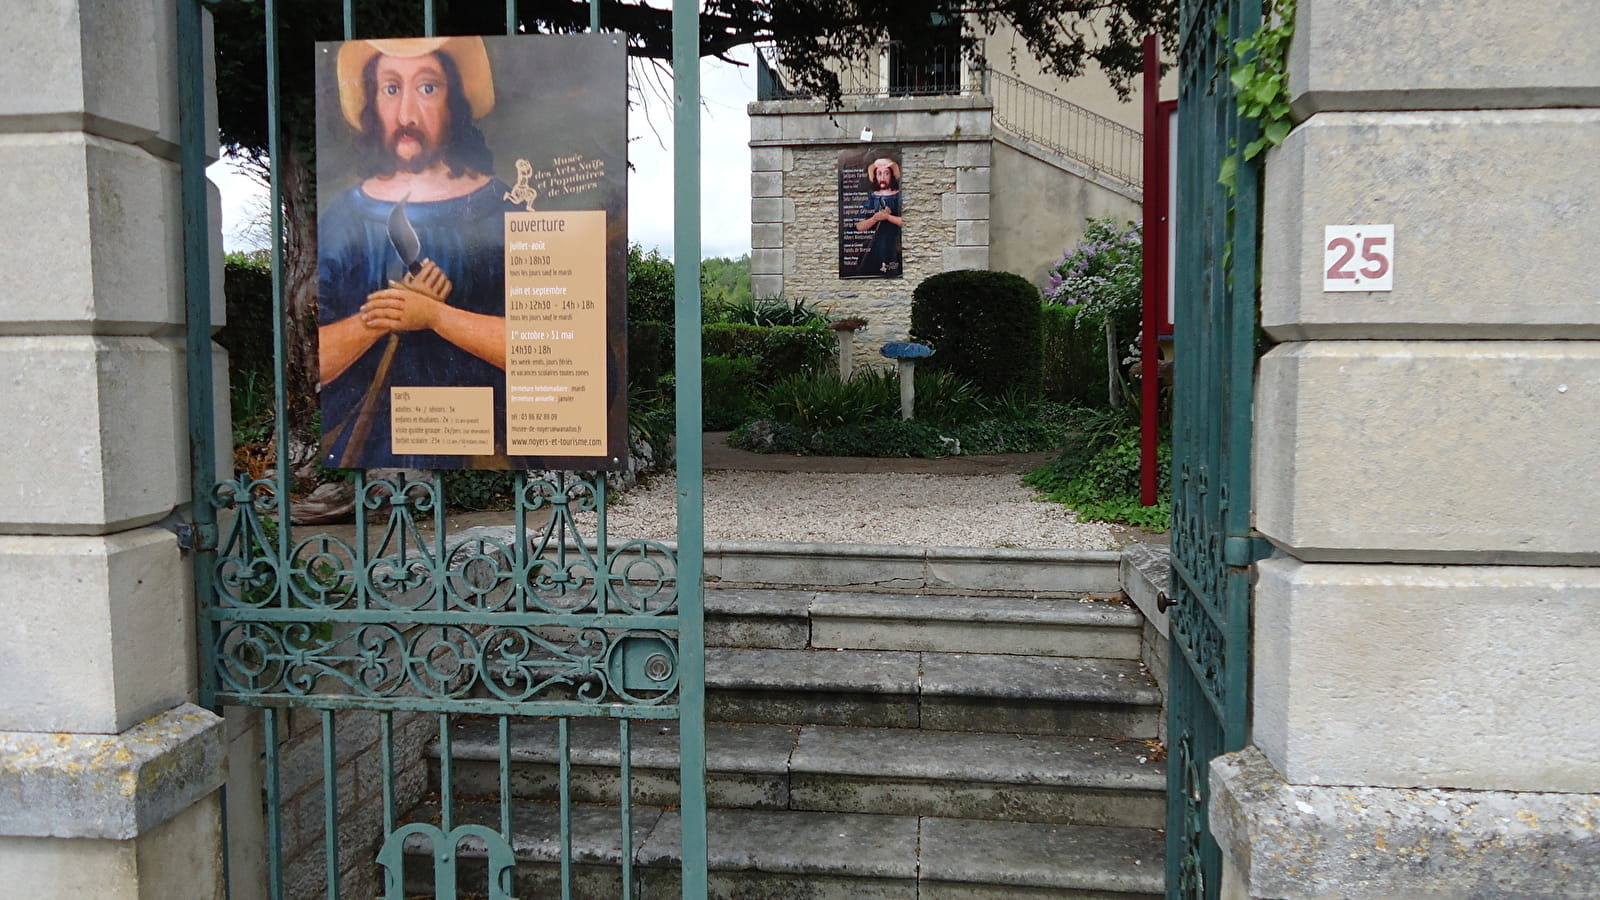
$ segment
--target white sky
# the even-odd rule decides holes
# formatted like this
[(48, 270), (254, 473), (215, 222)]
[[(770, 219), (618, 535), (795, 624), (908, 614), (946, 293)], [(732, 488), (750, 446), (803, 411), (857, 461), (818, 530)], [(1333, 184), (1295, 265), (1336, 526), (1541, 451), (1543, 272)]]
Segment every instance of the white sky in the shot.
[[(709, 58), (701, 61), (701, 139), (702, 255), (706, 257), (735, 257), (749, 252), (750, 171), (749, 132), (746, 104), (755, 99), (754, 50), (745, 45), (730, 55), (748, 64), (742, 67)], [(629, 177), (629, 235), (646, 249), (657, 248), (667, 257), (674, 257), (672, 119), (669, 72), (665, 68), (642, 71), (643, 62), (633, 62), (630, 76), (643, 93), (643, 104), (630, 109), (628, 157), (634, 168)], [(252, 209), (263, 206), (260, 187), (236, 173), (225, 159), (211, 167), (208, 173), (221, 189), (224, 244), (228, 251), (251, 249), (256, 246), (240, 234), (241, 223), (250, 219)]]

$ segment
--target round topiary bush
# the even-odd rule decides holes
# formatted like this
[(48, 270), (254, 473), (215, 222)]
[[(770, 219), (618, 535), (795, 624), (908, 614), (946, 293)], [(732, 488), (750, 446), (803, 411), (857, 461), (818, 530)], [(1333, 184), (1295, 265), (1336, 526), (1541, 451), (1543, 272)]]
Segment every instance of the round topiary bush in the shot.
[(960, 270), (933, 275), (919, 284), (912, 295), (911, 339), (935, 348), (935, 355), (917, 364), (952, 373), (973, 383), (983, 395), (1000, 398), (1009, 391), (1029, 399), (1037, 397), (1041, 384), (1041, 296), (1038, 289), (1024, 278), (1004, 271)]

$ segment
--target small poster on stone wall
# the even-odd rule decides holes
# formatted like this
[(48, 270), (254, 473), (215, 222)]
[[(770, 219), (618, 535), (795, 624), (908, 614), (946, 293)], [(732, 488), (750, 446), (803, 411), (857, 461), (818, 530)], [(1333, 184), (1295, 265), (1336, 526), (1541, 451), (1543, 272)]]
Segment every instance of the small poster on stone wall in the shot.
[(840, 278), (902, 278), (902, 185), (901, 152), (896, 149), (868, 146), (863, 148), (842, 150), (838, 155)]
[(611, 469), (626, 465), (625, 344), (626, 242), (626, 54), (620, 41), (610, 35), (546, 37), (446, 37), (364, 40), (317, 44), (319, 242), (318, 321), (322, 463), (338, 467)]

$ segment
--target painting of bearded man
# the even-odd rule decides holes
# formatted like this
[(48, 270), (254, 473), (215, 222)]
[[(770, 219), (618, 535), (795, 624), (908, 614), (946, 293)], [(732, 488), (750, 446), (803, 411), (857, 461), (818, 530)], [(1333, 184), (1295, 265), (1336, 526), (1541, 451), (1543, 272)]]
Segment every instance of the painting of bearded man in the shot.
[[(348, 41), (337, 46), (338, 100), (344, 121), (356, 130), (354, 165), (361, 179), (326, 204), (319, 222), (318, 337), (324, 436), (321, 461), (328, 466), (398, 466), (420, 468), (494, 466), (504, 451), (502, 428), (496, 427), (495, 451), (484, 459), (392, 453), (390, 389), (409, 387), (479, 387), (493, 391), (494, 423), (504, 421), (506, 341), (504, 311), (503, 213), (516, 208), (504, 198), (510, 188), (493, 175), (493, 155), (475, 121), (488, 114), (495, 104), (494, 84), (482, 38), (472, 37)], [(403, 259), (406, 241), (396, 242), (396, 234), (415, 234), (416, 259)]]

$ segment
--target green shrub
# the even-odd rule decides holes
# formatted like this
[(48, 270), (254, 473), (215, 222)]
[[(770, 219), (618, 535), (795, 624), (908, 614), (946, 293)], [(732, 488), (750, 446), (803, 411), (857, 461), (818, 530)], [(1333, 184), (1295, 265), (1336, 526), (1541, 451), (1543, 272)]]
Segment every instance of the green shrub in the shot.
[(712, 323), (704, 326), (702, 331), (703, 355), (749, 358), (755, 362), (754, 379), (759, 387), (769, 387), (785, 376), (826, 369), (833, 364), (837, 345), (834, 334), (822, 325), (767, 327), (735, 323)]
[[(989, 411), (975, 384), (948, 371), (925, 371), (919, 363), (914, 379), (914, 413), (916, 420), (944, 426), (980, 420), (989, 417)], [(894, 385), (894, 411), (899, 412), (898, 373), (892, 373)]]
[(258, 254), (230, 253), (224, 259), (224, 289), (227, 324), (216, 334), (216, 341), (228, 351), (230, 377), (238, 380), (239, 374), (248, 372), (265, 374), (270, 384), (274, 371), (273, 323), (275, 314), (270, 260)]
[(1106, 415), (1071, 435), (1057, 460), (1027, 474), (1023, 481), (1039, 490), (1042, 496), (1073, 509), (1086, 521), (1104, 521), (1129, 525), (1153, 531), (1163, 531), (1171, 528), (1171, 440), (1164, 437), (1158, 445), (1158, 503), (1149, 507), (1140, 505), (1140, 431), (1138, 426), (1126, 424), (1126, 416)]
[(752, 325), (767, 327), (790, 326), (826, 325), (831, 321), (827, 315), (807, 305), (803, 299), (786, 300), (759, 300), (746, 296), (710, 299), (704, 305), (703, 316), (706, 323), (726, 323)]
[(512, 508), (514, 504), (516, 472), (508, 470), (459, 469), (441, 471), (445, 498), (451, 508), (470, 510), (500, 510)]
[(1047, 305), (1042, 308), (1041, 348), (1043, 395), (1052, 400), (1101, 409), (1109, 405), (1107, 370), (1103, 333), (1098, 326), (1080, 327), (1079, 318), (1084, 308), (1073, 306)]
[(670, 322), (674, 321), (675, 297), (675, 278), (673, 262), (662, 256), (656, 248), (645, 253), (638, 243), (630, 243), (628, 250), (627, 284), (628, 290), (627, 318), (629, 322)]
[(805, 374), (790, 376), (781, 380), (766, 392), (764, 405), (774, 421), (789, 425), (822, 428), (860, 424), (875, 418), (890, 418), (898, 413), (898, 388), (878, 370), (862, 370), (845, 382), (830, 374)]
[(664, 335), (670, 335), (670, 329), (661, 322), (649, 321), (630, 321), (627, 326), (628, 385), (651, 392), (657, 389), (662, 375), (667, 371), (666, 363), (671, 357), (670, 351), (664, 346)]
[(729, 435), (728, 445), (761, 452), (775, 452), (838, 456), (907, 457), (937, 457), (949, 454), (952, 445), (940, 442), (941, 434), (936, 427), (920, 422), (909, 422), (893, 418), (826, 427), (767, 421), (747, 423)]
[(224, 260), (224, 288), (227, 323), (216, 335), (216, 341), (228, 351), (231, 420), (235, 445), (243, 445), (264, 441), (271, 437), (275, 421), (274, 304), (270, 258), (262, 254), (229, 253)]
[(704, 358), (702, 367), (703, 429), (709, 431), (728, 430), (754, 417), (759, 410), (751, 386), (757, 368), (755, 360), (749, 358), (712, 355)]
[[(816, 427), (862, 424), (878, 419), (898, 419), (900, 412), (899, 373), (893, 369), (873, 368), (857, 370), (848, 381), (842, 382), (830, 372), (793, 376), (780, 381), (766, 392), (764, 406), (775, 422)], [(946, 427), (988, 419), (991, 414), (972, 383), (946, 372), (917, 372), (915, 376), (915, 420), (926, 424)]]
[[(1119, 226), (1112, 218), (1090, 218), (1080, 242), (1052, 267), (1044, 301), (1049, 305), (1072, 309), (1073, 354), (1081, 359), (1084, 372), (1096, 367), (1110, 405), (1119, 405), (1121, 400), (1125, 350), (1136, 341), (1142, 322), (1142, 228), (1137, 222)], [(1089, 352), (1090, 343), (1097, 343), (1098, 352)], [(1088, 364), (1093, 356), (1095, 365)]]
[(814, 426), (764, 420), (747, 423), (734, 430), (727, 440), (730, 446), (761, 452), (776, 452), (834, 456), (938, 458), (958, 454), (1032, 452), (1059, 446), (1065, 427), (1047, 422), (1010, 422), (986, 420), (946, 428), (919, 421), (882, 418), (835, 426)]
[(950, 372), (973, 383), (984, 397), (998, 397), (1013, 389), (1030, 398), (1038, 395), (1041, 365), (1037, 352), (1040, 345), (1041, 296), (1036, 288), (1020, 276), (1000, 271), (963, 270), (937, 274), (923, 281), (914, 291), (911, 319), (911, 339), (933, 346), (936, 355), (918, 363), (919, 368)]

